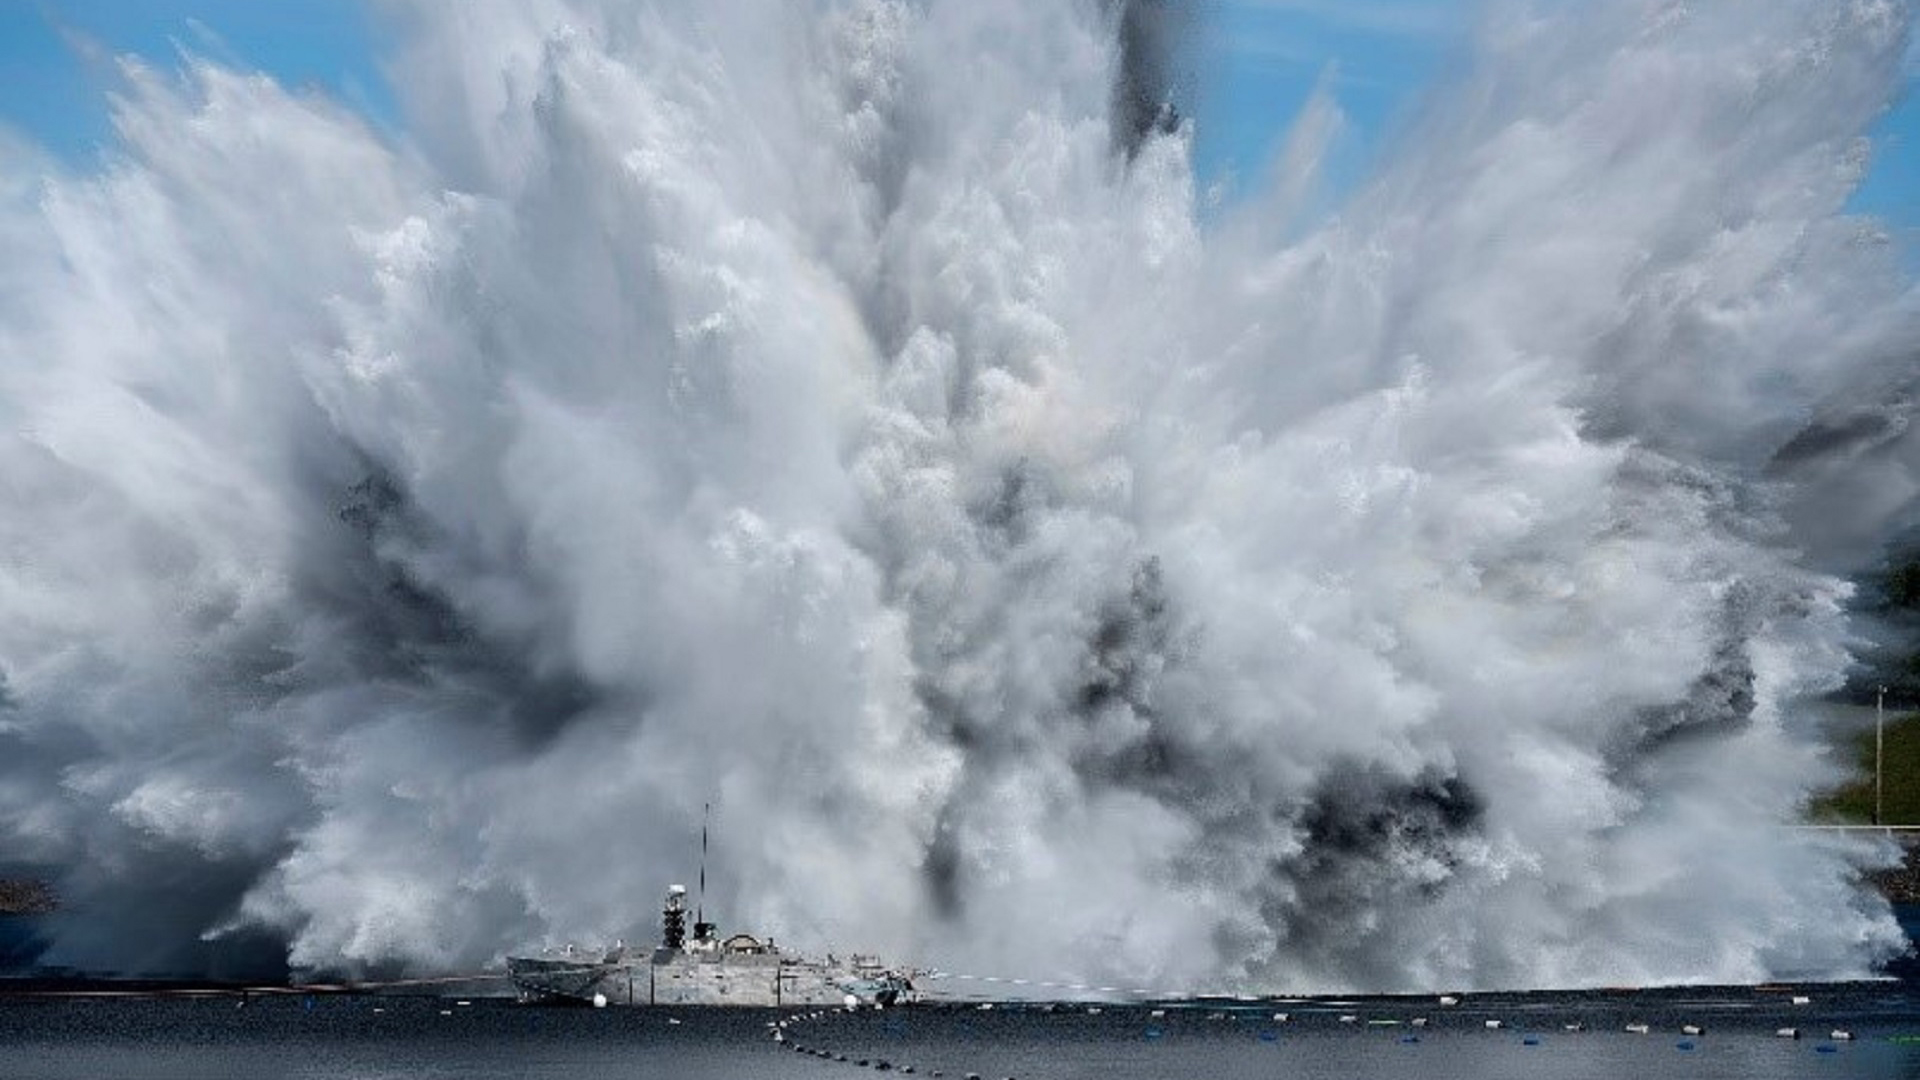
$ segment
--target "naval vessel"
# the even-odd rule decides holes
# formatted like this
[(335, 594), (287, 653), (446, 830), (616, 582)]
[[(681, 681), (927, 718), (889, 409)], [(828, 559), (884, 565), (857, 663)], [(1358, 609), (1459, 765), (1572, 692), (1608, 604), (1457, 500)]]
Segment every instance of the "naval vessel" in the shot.
[(662, 913), (662, 934), (659, 946), (637, 955), (620, 944), (602, 952), (569, 947), (507, 958), (509, 976), (523, 1001), (576, 1002), (595, 1005), (782, 1006), (888, 1006), (916, 1000), (910, 971), (891, 968), (872, 956), (814, 959), (782, 952), (771, 939), (763, 941), (743, 932), (719, 939), (716, 926), (697, 914), (689, 935), (685, 885), (672, 885), (668, 891)]

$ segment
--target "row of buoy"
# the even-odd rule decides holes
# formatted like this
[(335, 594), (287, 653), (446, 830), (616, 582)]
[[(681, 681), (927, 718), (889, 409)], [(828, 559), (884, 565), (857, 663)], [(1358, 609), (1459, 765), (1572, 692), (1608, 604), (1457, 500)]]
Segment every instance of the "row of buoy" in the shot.
[[(914, 1075), (917, 1070), (910, 1064), (898, 1064), (879, 1058), (862, 1058), (850, 1060), (846, 1054), (805, 1046), (786, 1037), (790, 1025), (816, 1021), (829, 1014), (824, 1011), (816, 1011), (768, 1023), (774, 1042), (791, 1050), (826, 1060), (851, 1064), (881, 1072), (896, 1071), (904, 1075)], [(846, 1012), (857, 1011), (857, 1001), (849, 996)], [(941, 1080), (943, 1073), (939, 1070), (931, 1070), (927, 1075), (935, 1080)], [(980, 1080), (978, 1073), (968, 1073), (964, 1080)], [(1012, 1076), (1005, 1080), (1015, 1080)]]
[[(848, 1062), (848, 1056), (787, 1042), (785, 1031), (789, 1024), (820, 1019), (823, 1013), (815, 1012), (769, 1023), (776, 1044), (826, 1060)], [(1703, 1025), (1688, 1023), (1680, 1026), (1680, 1033), (1687, 1037), (1676, 1043), (1676, 1049), (1684, 1052), (1697, 1049), (1694, 1039), (1707, 1033)], [(903, 1074), (916, 1073), (912, 1065), (896, 1065), (884, 1059), (856, 1059), (851, 1063), (879, 1071), (897, 1071)], [(1831, 1043), (1853, 1041), (1852, 1031), (1834, 1028), (1829, 1034), (1830, 1042), (1815, 1047), (1819, 1053), (1835, 1053), (1839, 1048)], [(1652, 1027), (1643, 1021), (1624, 1024), (1626, 1033), (1651, 1034)], [(1802, 1037), (1797, 1027), (1783, 1027), (1774, 1032), (1778, 1037), (1796, 1039)], [(1497, 1017), (1484, 1020), (1486, 1030), (1503, 1030), (1506, 1023)], [(1584, 1032), (1587, 1026), (1579, 1021), (1563, 1024), (1563, 1030), (1570, 1033)], [(1537, 1034), (1524, 1034), (1522, 1045), (1539, 1046), (1543, 1042)], [(1398, 1026), (1399, 1020), (1368, 1019), (1368, 1026)], [(1163, 1036), (1161, 1028), (1150, 1025), (1144, 1033), (1149, 1040)], [(1338, 1018), (1341, 1023), (1350, 1024), (1359, 1022), (1359, 1014), (1341, 1014)], [(1426, 1017), (1416, 1017), (1407, 1022), (1412, 1027), (1423, 1028), (1429, 1023)], [(1267, 1042), (1278, 1041), (1278, 1032), (1262, 1031), (1259, 1038)], [(1271, 1015), (1275, 1022), (1285, 1023), (1291, 1019), (1289, 1013), (1277, 1012)], [(1444, 1005), (1457, 1004), (1457, 998), (1443, 995), (1439, 1002)], [(1164, 1019), (1167, 1010), (1155, 1008), (1149, 1016)], [(1417, 1034), (1401, 1038), (1401, 1043), (1419, 1043)], [(1793, 1003), (1800, 1006), (1810, 1002), (1807, 997), (1794, 997)], [(966, 1073), (963, 1080), (981, 1080), (979, 1073)], [(944, 1076), (938, 1069), (927, 1074), (937, 1080)], [(982, 1008), (990, 1008), (992, 1003), (983, 1003)]]
[[(1795, 1040), (1802, 1038), (1799, 1028), (1790, 1026), (1777, 1029), (1775, 1033), (1776, 1037)], [(1829, 1034), (1828, 1038), (1835, 1041), (1851, 1041), (1855, 1038), (1851, 1031), (1844, 1029), (1833, 1029)]]

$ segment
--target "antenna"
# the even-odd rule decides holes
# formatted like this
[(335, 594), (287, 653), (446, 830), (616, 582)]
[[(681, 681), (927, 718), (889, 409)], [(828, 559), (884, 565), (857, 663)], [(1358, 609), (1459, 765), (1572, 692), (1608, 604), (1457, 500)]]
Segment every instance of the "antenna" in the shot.
[(704, 924), (704, 897), (706, 881), (706, 865), (708, 849), (708, 840), (711, 806), (710, 802), (703, 804), (703, 818), (701, 852), (699, 875), (699, 894), (696, 913), (696, 924)]

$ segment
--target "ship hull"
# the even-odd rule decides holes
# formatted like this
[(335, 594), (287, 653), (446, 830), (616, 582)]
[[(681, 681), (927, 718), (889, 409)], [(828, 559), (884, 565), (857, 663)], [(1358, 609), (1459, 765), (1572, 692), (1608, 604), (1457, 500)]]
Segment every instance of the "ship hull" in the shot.
[(508, 974), (523, 1000), (606, 1004), (765, 1007), (840, 1006), (851, 998), (859, 1005), (889, 1005), (907, 1001), (913, 990), (905, 978), (887, 972), (780, 957), (741, 957), (707, 958), (679, 954), (666, 959), (645, 959), (598, 962), (566, 957), (509, 957)]

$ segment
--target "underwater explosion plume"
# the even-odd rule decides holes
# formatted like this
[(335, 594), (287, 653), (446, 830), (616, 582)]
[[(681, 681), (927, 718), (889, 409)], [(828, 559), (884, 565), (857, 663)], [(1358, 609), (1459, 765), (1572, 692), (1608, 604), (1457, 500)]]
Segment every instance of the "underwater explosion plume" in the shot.
[(1844, 579), (1914, 521), (1916, 294), (1884, 236), (1842, 210), (1866, 163), (1862, 135), (1898, 89), (1913, 13), (1893, 0), (1505, 4), (1374, 176), (1327, 217), (1305, 212), (1338, 104), (1312, 101), (1267, 182), (1208, 218), (1197, 212), (1189, 123), (1165, 104), (1170, 6), (1016, 0), (412, 0), (385, 4), (404, 135), (383, 135), (329, 100), (199, 59), (177, 76), (129, 63), (105, 162), (78, 173), (13, 140), (0, 155), (0, 876), (47, 878), (63, 901), (43, 962), (131, 971), (208, 967), (234, 941), (306, 970), (461, 969), (533, 940), (648, 935), (655, 894), (690, 869), (703, 803), (716, 805), (712, 909), (803, 947), (860, 947), (965, 970), (1175, 987), (1403, 990), (1855, 975), (1901, 946), (1885, 904), (1856, 886), (1875, 845), (1781, 828), (1835, 772), (1805, 702), (1840, 685), (1849, 661)]

